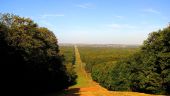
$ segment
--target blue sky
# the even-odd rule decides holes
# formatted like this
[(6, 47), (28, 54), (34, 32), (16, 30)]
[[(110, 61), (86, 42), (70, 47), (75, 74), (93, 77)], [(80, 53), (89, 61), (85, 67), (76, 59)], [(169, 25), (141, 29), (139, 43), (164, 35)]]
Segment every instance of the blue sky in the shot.
[(142, 44), (147, 37), (150, 32), (166, 27), (170, 21), (170, 0), (0, 0), (0, 12), (5, 13), (12, 13), (21, 16), (28, 17), (32, 19), (40, 25), (40, 26), (45, 27), (53, 31), (58, 39), (59, 43), (75, 43), (106, 44)]

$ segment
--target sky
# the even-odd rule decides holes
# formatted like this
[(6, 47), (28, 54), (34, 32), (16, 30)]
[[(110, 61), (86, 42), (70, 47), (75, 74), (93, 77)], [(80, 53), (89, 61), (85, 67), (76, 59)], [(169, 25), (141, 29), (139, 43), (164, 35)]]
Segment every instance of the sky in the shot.
[(59, 43), (77, 43), (100, 44), (142, 44), (147, 38), (149, 33), (153, 32), (166, 27), (170, 21), (170, 0), (0, 0), (0, 13), (10, 13), (24, 17), (30, 18), (37, 23), (42, 27), (46, 27), (50, 30), (53, 31), (57, 38)]

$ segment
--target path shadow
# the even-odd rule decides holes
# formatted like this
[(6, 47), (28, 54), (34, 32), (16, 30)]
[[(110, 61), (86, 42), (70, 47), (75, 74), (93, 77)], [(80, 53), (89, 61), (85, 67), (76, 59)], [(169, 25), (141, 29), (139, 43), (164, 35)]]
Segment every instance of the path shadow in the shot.
[(65, 91), (65, 93), (66, 91), (65, 96), (80, 96), (80, 92), (79, 94), (80, 90), (80, 88), (72, 88)]
[(66, 90), (59, 92), (55, 92), (57, 93), (53, 92), (55, 93), (44, 94), (46, 95), (40, 95), (43, 96), (80, 96), (80, 92), (79, 94), (80, 90), (80, 88), (69, 88), (71, 89), (66, 89)]

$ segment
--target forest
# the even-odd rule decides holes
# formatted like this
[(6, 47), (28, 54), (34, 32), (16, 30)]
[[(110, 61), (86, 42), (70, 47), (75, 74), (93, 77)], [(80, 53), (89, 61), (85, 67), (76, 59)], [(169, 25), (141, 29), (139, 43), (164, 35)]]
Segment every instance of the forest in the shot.
[[(88, 72), (92, 72), (92, 66), (99, 65), (105, 63), (111, 63), (109, 64), (113, 63), (118, 60), (123, 59), (131, 55), (139, 49), (137, 48), (122, 48), (106, 47), (93, 47), (93, 45), (90, 46), (85, 47), (81, 47), (81, 45), (79, 48), (81, 56), (82, 61), (86, 63), (86, 71)], [(108, 64), (103, 64), (106, 65)]]

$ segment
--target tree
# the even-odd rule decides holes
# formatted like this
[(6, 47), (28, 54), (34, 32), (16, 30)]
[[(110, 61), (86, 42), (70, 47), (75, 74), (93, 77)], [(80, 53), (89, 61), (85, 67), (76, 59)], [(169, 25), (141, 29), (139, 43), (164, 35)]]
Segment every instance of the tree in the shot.
[(25, 18), (14, 15), (8, 14), (0, 14), (0, 57), (2, 61), (0, 61), (1, 64), (6, 66), (3, 68), (7, 68), (4, 72), (7, 80), (9, 80), (6, 84), (8, 88), (9, 92), (15, 89), (16, 94), (22, 92), (26, 93), (30, 96), (31, 95), (36, 95), (54, 90), (58, 91), (68, 87), (69, 86), (70, 86), (72, 81), (69, 80), (69, 75), (66, 70), (65, 66), (63, 63), (64, 58), (59, 53), (58, 44), (57, 40), (55, 36), (51, 31), (46, 28), (42, 27), (38, 27), (38, 25), (28, 18)]
[(163, 29), (156, 32), (151, 33), (148, 38), (148, 39), (144, 41), (144, 44), (141, 49), (141, 52), (147, 54), (143, 59), (145, 62), (145, 64), (149, 65), (150, 69), (152, 74), (150, 74), (151, 76), (155, 81), (150, 84), (152, 86), (156, 86), (151, 88), (149, 88), (155, 92), (153, 93), (158, 93), (169, 94), (170, 86), (170, 53), (170, 26), (167, 26), (169, 27)]
[[(114, 90), (115, 90), (115, 86), (117, 84), (119, 84), (120, 89), (117, 89), (116, 87), (116, 90), (121, 90), (122, 88), (126, 88), (126, 90), (131, 89), (129, 90), (135, 91), (148, 93), (157, 94), (170, 94), (169, 92), (170, 88), (170, 27), (168, 26), (169, 27), (163, 29), (156, 32), (150, 33), (148, 39), (144, 41), (144, 43), (139, 52), (135, 54), (127, 59), (117, 63), (113, 70), (112, 77), (113, 75), (113, 81), (112, 85)], [(123, 86), (121, 85), (122, 83), (124, 84)], [(125, 81), (122, 82), (122, 79), (123, 80)], [(121, 82), (121, 84), (120, 83), (118, 82)]]

